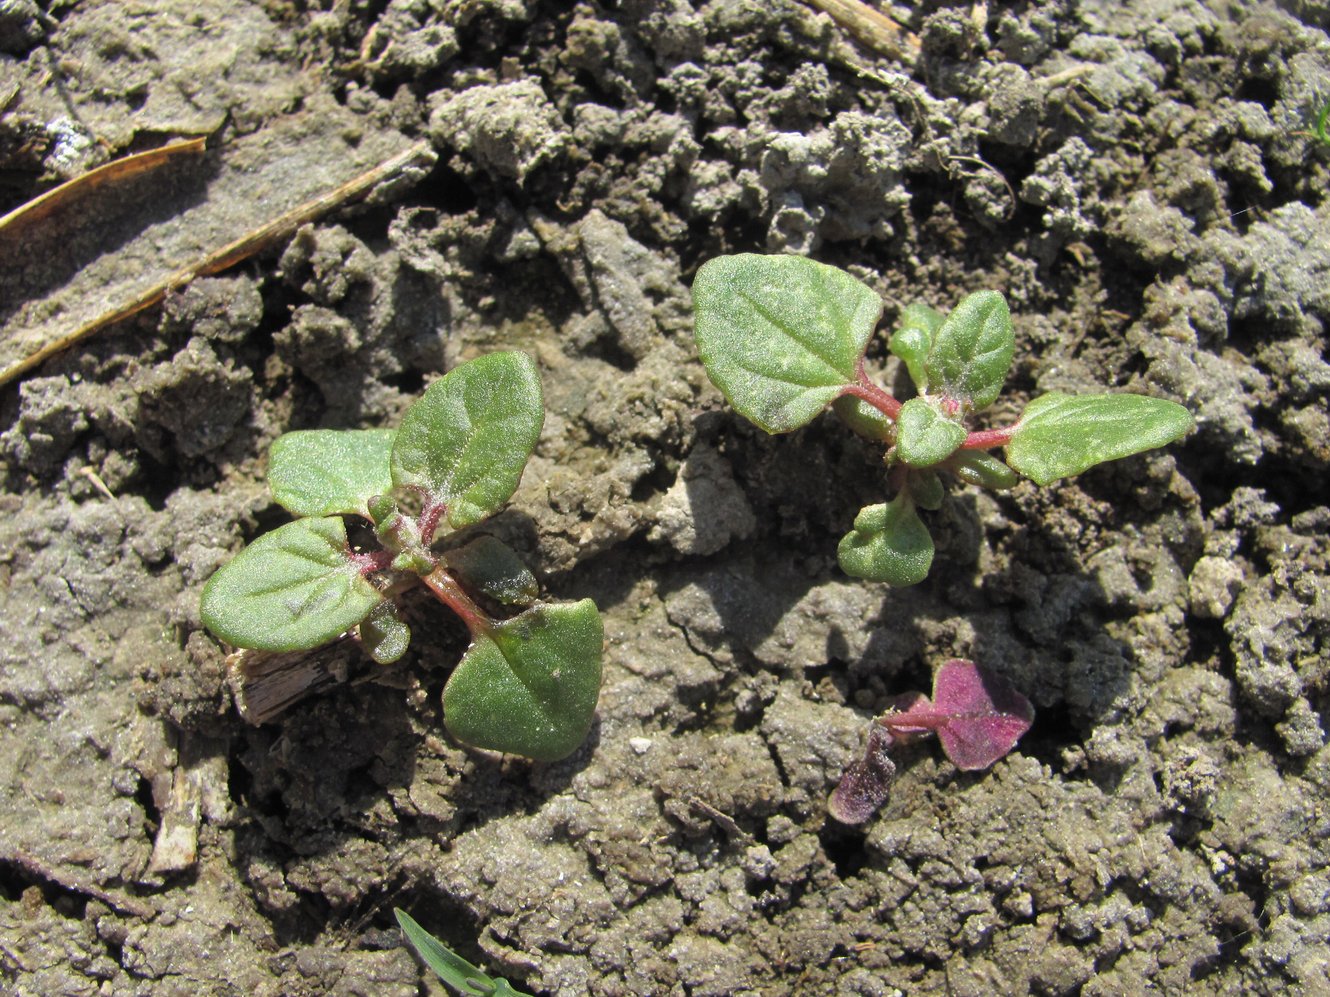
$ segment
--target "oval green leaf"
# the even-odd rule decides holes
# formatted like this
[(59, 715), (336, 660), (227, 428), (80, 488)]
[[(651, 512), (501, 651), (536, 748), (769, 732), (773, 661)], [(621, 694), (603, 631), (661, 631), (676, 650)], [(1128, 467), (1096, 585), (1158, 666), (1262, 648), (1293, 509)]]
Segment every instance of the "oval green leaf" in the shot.
[(1000, 393), (1014, 354), (1014, 339), (1008, 307), (1004, 297), (996, 291), (980, 291), (968, 295), (949, 313), (936, 333), (925, 365), (930, 393), (940, 393), (977, 409), (990, 405)]
[(474, 746), (552, 762), (576, 751), (590, 729), (601, 683), (603, 626), (594, 603), (588, 599), (572, 604), (556, 604), (534, 607), (478, 636), (449, 679), (443, 697), (446, 727), (461, 741)]
[(392, 448), (390, 464), (393, 482), (398, 486), (414, 486), (425, 490), (433, 501), (445, 503), (448, 524), (457, 529), (488, 517), (512, 496), (538, 440), (544, 417), (542, 392), (538, 373), (532, 358), (521, 352), (494, 352), (460, 365), (434, 383), (405, 413)]
[(832, 410), (850, 429), (860, 436), (875, 442), (884, 442), (889, 441), (894, 423), (880, 411), (859, 398), (848, 395), (840, 395), (832, 404)]
[(359, 626), (359, 635), (362, 645), (376, 663), (384, 665), (390, 664), (401, 658), (408, 648), (411, 635), (409, 625), (401, 618), (396, 605), (386, 598), (375, 607)]
[(918, 468), (928, 467), (948, 458), (959, 448), (966, 438), (966, 431), (960, 424), (944, 417), (923, 397), (907, 400), (902, 406), (897, 419), (896, 456), (907, 465)]
[(905, 307), (900, 316), (900, 325), (889, 339), (889, 351), (905, 362), (910, 376), (917, 389), (922, 392), (927, 388), (926, 360), (931, 347), (934, 335), (945, 319), (943, 314), (923, 303), (915, 303)]
[(862, 509), (856, 518), (853, 531), (842, 539), (838, 548), (839, 564), (849, 576), (901, 586), (917, 584), (927, 576), (934, 554), (934, 546), (931, 536), (915, 511), (914, 503), (903, 492), (890, 503), (871, 506)]
[(258, 538), (212, 576), (204, 588), (201, 603), (202, 621), (215, 635), (234, 646), (267, 651), (307, 650), (325, 644), (362, 621), (383, 598), (350, 558), (343, 521), (338, 517), (300, 519)]
[(1020, 479), (1005, 462), (982, 450), (960, 450), (946, 461), (945, 467), (966, 483), (995, 490), (1005, 490), (1014, 487)]
[(883, 304), (877, 293), (846, 272), (799, 256), (742, 254), (713, 258), (699, 269), (692, 288), (698, 353), (711, 379), (738, 412), (769, 433), (788, 432), (809, 422), (856, 379), (856, 368), (881, 315)]
[(277, 438), (270, 447), (268, 480), (274, 499), (296, 516), (326, 516), (338, 514), (354, 514), (369, 518), (368, 504), (371, 498), (387, 493), (392, 487), (389, 459), (395, 434), (391, 429), (366, 430), (318, 430), (289, 432)]
[(940, 508), (945, 496), (945, 489), (937, 473), (932, 470), (917, 470), (910, 474), (906, 483), (911, 498), (917, 507), (935, 511)]
[(1041, 485), (1081, 472), (1098, 463), (1126, 457), (1176, 441), (1192, 429), (1195, 419), (1184, 407), (1168, 400), (1133, 394), (1113, 394), (1073, 396), (1055, 392), (1036, 398), (1025, 410), (1005, 451), (1009, 465)]
[(505, 605), (531, 605), (538, 595), (538, 585), (535, 576), (508, 545), (492, 536), (484, 535), (460, 547), (446, 551), (443, 556), (446, 565), (462, 577), (469, 587)]

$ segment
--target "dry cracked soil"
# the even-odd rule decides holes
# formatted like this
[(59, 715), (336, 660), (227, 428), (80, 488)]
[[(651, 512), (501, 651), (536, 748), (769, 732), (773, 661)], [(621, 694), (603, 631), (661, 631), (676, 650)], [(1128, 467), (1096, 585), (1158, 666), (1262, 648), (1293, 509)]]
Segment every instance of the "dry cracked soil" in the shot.
[[(203, 163), (101, 190), (26, 234), (0, 233), (0, 315), (9, 333), (65, 315), (58, 292), (87, 270), (132, 277), (156, 227), (210, 205), (189, 230), (215, 247), (228, 217), (270, 213), (281, 190), (343, 183), (339, 170), (423, 141), (423, 165), (45, 361), (0, 391), (0, 988), (15, 995), (409, 995), (442, 992), (401, 943), (390, 910), (399, 905), (470, 959), (539, 995), (1330, 994), (1330, 662), (1330, 365), (1330, 145), (1314, 133), (1330, 94), (1330, 6), (1322, 0), (1046, 0), (882, 5), (906, 31), (874, 47), (795, 0), (253, 0), (16, 0), (0, 4), (0, 211), (116, 157), (192, 133), (210, 136)], [(281, 520), (262, 480), (267, 445), (286, 429), (390, 425), (423, 385), (458, 362), (499, 347), (526, 349), (540, 365), (549, 411), (536, 457), (493, 531), (520, 549), (554, 598), (595, 598), (606, 619), (606, 674), (592, 737), (571, 759), (545, 766), (461, 748), (442, 728), (440, 692), (466, 638), (447, 620), (390, 670), (351, 655), (329, 663), (319, 690), (259, 727), (237, 716), (224, 651), (199, 625), (199, 588), (243, 543)], [(834, 552), (859, 507), (882, 496), (881, 453), (829, 420), (770, 438), (733, 413), (706, 379), (692, 347), (689, 283), (702, 261), (738, 251), (803, 253), (850, 269), (884, 295), (888, 321), (915, 299), (946, 308), (971, 289), (1002, 289), (1018, 331), (1008, 416), (1036, 393), (1108, 385), (1184, 402), (1199, 426), (1187, 440), (1045, 488), (953, 492), (931, 521), (940, 552), (927, 582), (901, 591), (845, 578)], [(1017, 750), (986, 773), (960, 773), (929, 743), (913, 748), (881, 813), (859, 829), (829, 819), (825, 800), (881, 705), (954, 656), (977, 659), (1030, 696), (1038, 719)], [(289, 166), (267, 194), (236, 186), (262, 162)], [(878, 340), (868, 358), (890, 385), (900, 374)]]

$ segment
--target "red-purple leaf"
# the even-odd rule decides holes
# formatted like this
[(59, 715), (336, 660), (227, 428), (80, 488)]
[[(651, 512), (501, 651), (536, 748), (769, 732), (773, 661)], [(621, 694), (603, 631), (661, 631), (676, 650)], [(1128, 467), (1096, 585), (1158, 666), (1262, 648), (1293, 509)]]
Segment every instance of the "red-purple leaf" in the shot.
[(943, 664), (935, 676), (933, 702), (920, 696), (900, 712), (887, 714), (880, 721), (895, 734), (917, 734), (930, 729), (936, 732), (949, 759), (961, 770), (978, 770), (987, 768), (1007, 754), (1033, 723), (1032, 705), (1003, 678), (969, 661), (954, 659)]
[(887, 753), (894, 741), (891, 733), (882, 725), (874, 723), (870, 730), (864, 758), (849, 765), (829, 800), (828, 809), (833, 817), (845, 824), (859, 824), (871, 817), (886, 799), (897, 769)]

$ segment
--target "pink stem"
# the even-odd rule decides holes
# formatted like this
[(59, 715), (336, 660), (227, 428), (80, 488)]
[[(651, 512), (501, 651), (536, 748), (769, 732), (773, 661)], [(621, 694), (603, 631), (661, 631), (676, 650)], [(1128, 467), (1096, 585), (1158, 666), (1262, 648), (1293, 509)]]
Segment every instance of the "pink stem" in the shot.
[(390, 568), (393, 560), (393, 555), (387, 551), (381, 550), (360, 553), (348, 552), (348, 557), (357, 567), (361, 575), (367, 575), (377, 571), (385, 571)]
[(495, 623), (470, 597), (453, 577), (441, 567), (422, 577), (423, 581), (439, 599), (461, 618), (474, 637), (479, 636), (489, 631)]
[(991, 429), (969, 433), (960, 449), (984, 450), (1009, 444), (1014, 435), (1015, 426), (998, 429)]
[(891, 395), (871, 381), (864, 370), (864, 361), (862, 356), (856, 364), (857, 383), (846, 385), (842, 390), (842, 394), (859, 398), (880, 411), (889, 419), (894, 421), (898, 416), (902, 404)]

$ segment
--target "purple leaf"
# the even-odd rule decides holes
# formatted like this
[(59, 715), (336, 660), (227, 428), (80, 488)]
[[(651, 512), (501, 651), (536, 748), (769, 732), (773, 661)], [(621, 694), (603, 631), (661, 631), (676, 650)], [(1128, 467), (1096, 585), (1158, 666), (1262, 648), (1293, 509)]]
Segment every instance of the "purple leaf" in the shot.
[(896, 767), (887, 754), (895, 739), (885, 726), (875, 722), (871, 727), (864, 757), (849, 766), (829, 799), (828, 808), (833, 817), (845, 824), (859, 824), (871, 817), (885, 800), (896, 772)]
[(954, 659), (944, 663), (935, 676), (933, 702), (921, 696), (910, 702), (902, 711), (885, 715), (880, 721), (895, 734), (917, 734), (929, 730), (936, 732), (949, 759), (961, 770), (983, 770), (1006, 755), (1032, 724), (1034, 712), (1030, 702), (1001, 677), (969, 661)]

